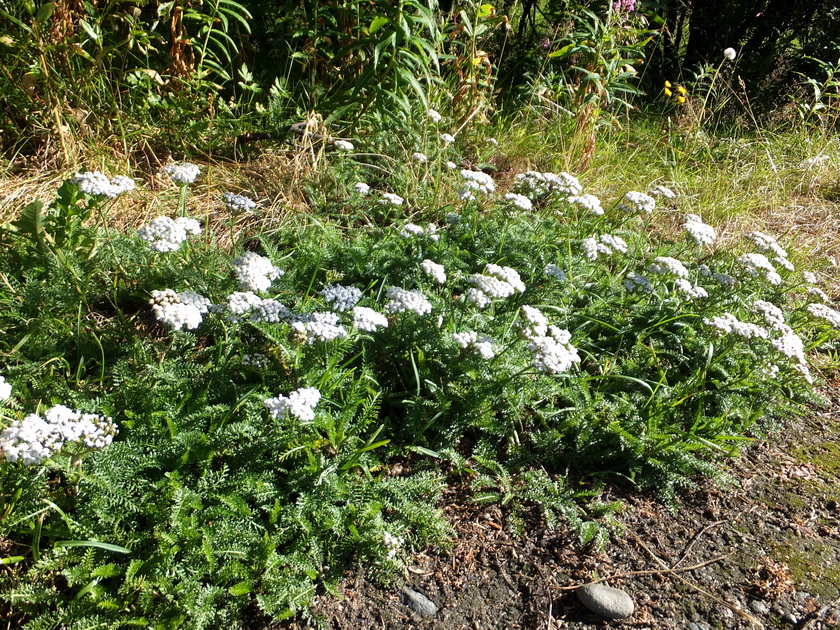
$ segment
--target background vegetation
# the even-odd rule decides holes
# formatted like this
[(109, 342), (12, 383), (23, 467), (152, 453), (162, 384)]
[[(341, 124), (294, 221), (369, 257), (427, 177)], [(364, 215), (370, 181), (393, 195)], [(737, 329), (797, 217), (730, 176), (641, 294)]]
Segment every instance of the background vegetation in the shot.
[(346, 567), (362, 562), (376, 580), (396, 580), (415, 550), (447, 550), (449, 530), (439, 508), (443, 490), (455, 486), (477, 501), (503, 504), (514, 532), (532, 518), (577, 532), (581, 545), (603, 545), (619, 530), (610, 487), (650, 492), (670, 506), (702, 477), (726, 483), (725, 459), (821, 400), (814, 386), (837, 366), (836, 208), (837, 24), (822, 7), (788, 6), (770, 0), (751, 3), (510, 1), (500, 5), (413, 0), (301, 2), (0, 2), (0, 128), (5, 172), (0, 243), (0, 578), (4, 619), (29, 628), (256, 626), (307, 613), (313, 595), (331, 591)]

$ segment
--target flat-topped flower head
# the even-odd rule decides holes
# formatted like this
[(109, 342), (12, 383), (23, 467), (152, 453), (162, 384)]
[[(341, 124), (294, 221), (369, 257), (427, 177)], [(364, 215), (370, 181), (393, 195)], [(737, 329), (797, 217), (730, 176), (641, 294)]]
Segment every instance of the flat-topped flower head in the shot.
[(374, 332), (381, 328), (387, 328), (389, 324), (387, 318), (382, 314), (374, 310), (367, 307), (360, 307), (358, 306), (353, 308), (353, 317), (354, 315), (353, 326), (357, 329), (370, 332)]
[(713, 227), (704, 223), (698, 215), (689, 214), (685, 216), (685, 221), (683, 227), (693, 241), (700, 246), (713, 244), (717, 240), (717, 235)]
[(428, 159), (426, 155), (420, 152), (416, 152), (412, 154), (412, 159), (417, 162), (420, 163), (424, 163), (428, 161)]
[(333, 284), (329, 284), (320, 292), (326, 302), (335, 310), (341, 312), (349, 310), (355, 306), (361, 298), (362, 294), (361, 290), (356, 287)]
[(442, 142), (443, 141), (446, 145), (455, 143), (456, 139), (454, 136), (448, 133), (443, 133), (439, 135)]
[(522, 210), (527, 211), (532, 210), (533, 206), (532, 202), (526, 196), (511, 192), (508, 192), (504, 198), (515, 206)]
[(604, 213), (600, 200), (597, 196), (589, 194), (584, 194), (586, 195), (572, 196), (567, 199), (568, 202), (577, 206), (581, 207), (590, 212), (597, 215), (603, 215)]
[(655, 199), (647, 194), (636, 191), (630, 191), (625, 194), (624, 200), (619, 205), (619, 209), (629, 212), (641, 212), (649, 214), (655, 209), (656, 205)]
[(104, 174), (98, 171), (77, 173), (70, 181), (86, 194), (93, 196), (102, 196), (110, 198), (114, 198), (126, 192), (136, 189), (136, 185), (133, 179), (121, 175), (113, 177), (109, 180)]
[(421, 269), (424, 273), (432, 278), (437, 284), (444, 284), (446, 281), (446, 275), (444, 266), (437, 263), (429, 259), (424, 259), (421, 264)]
[(538, 198), (556, 194), (562, 196), (573, 196), (580, 195), (582, 191), (582, 186), (577, 178), (565, 171), (558, 174), (550, 172), (527, 171), (516, 176), (514, 186), (515, 192), (522, 194), (533, 200)]
[(650, 192), (651, 196), (661, 196), (667, 199), (672, 199), (676, 198), (676, 193), (669, 188), (662, 185), (657, 185)]
[(168, 174), (171, 180), (179, 186), (185, 186), (193, 183), (200, 173), (200, 167), (194, 164), (187, 162), (169, 164), (164, 167), (163, 171)]
[(341, 151), (353, 151), (355, 147), (350, 141), (339, 139), (341, 140), (337, 140), (332, 144), (335, 148)]
[(825, 320), (826, 321), (836, 328), (840, 328), (840, 312), (820, 303), (812, 303), (807, 306), (808, 312), (814, 317)]
[(437, 123), (441, 121), (443, 117), (440, 113), (435, 110), (430, 108), (430, 109), (426, 110), (426, 115), (433, 123)]
[(415, 313), (419, 315), (423, 315), (431, 312), (432, 306), (420, 290), (406, 290), (399, 287), (391, 286), (386, 290), (386, 296), (389, 300), (385, 307), (385, 311), (389, 313), (398, 313), (408, 311)]
[(12, 391), (12, 387), (10, 383), (6, 382), (5, 377), (0, 376), (0, 402), (7, 400), (11, 395)]
[(688, 278), (689, 272), (682, 262), (672, 257), (663, 256), (655, 258), (652, 264), (648, 266), (648, 271), (654, 273), (661, 275), (672, 275), (684, 279)]
[(245, 212), (253, 210), (256, 206), (256, 202), (245, 196), (236, 194), (229, 192), (224, 192), (223, 197), (226, 205), (231, 212)]
[(198, 328), (203, 320), (203, 315), (209, 311), (211, 306), (210, 300), (195, 292), (189, 291), (179, 293), (169, 289), (152, 291), (150, 303), (157, 320), (172, 330), (193, 330)]
[(777, 286), (781, 284), (782, 280), (781, 276), (777, 273), (775, 268), (764, 254), (752, 253), (740, 255), (737, 260), (744, 268), (747, 274), (751, 276), (762, 276), (770, 285)]
[(301, 421), (307, 422), (313, 420), (315, 416), (315, 408), (322, 397), (318, 389), (310, 387), (311, 388), (300, 388), (292, 392), (287, 396), (281, 395), (277, 397), (267, 399), (263, 402), (269, 410), (270, 415), (274, 418), (282, 418), (289, 414)]
[(380, 205), (381, 204), (398, 206), (402, 206), (405, 200), (400, 196), (394, 193), (384, 192), (379, 200)]
[(362, 196), (366, 196), (370, 192), (371, 188), (367, 183), (363, 182), (356, 182), (353, 187), (357, 194)]
[(233, 261), (234, 273), (241, 289), (245, 291), (264, 291), (269, 288), (273, 280), (285, 274), (269, 260), (269, 259), (251, 251), (247, 251)]

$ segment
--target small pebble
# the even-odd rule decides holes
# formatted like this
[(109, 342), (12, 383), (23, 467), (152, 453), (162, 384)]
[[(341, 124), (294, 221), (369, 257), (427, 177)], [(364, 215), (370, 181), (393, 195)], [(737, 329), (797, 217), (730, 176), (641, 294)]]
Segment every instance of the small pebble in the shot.
[(403, 602), (416, 612), (425, 617), (430, 617), (435, 615), (438, 611), (438, 607), (424, 595), (405, 586), (402, 590), (403, 596)]
[(688, 622), (687, 630), (712, 630), (707, 624), (695, 622)]
[(576, 590), (578, 599), (586, 608), (602, 617), (615, 620), (628, 618), (633, 614), (635, 606), (632, 598), (625, 591), (598, 583), (584, 585)]
[(761, 615), (766, 615), (770, 613), (770, 610), (764, 602), (760, 600), (752, 600), (749, 604), (749, 608), (755, 613)]

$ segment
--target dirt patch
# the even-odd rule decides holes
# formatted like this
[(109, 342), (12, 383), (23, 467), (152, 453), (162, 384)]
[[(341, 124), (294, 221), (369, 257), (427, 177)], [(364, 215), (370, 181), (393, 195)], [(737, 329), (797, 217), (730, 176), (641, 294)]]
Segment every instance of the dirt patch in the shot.
[[(580, 549), (569, 532), (546, 529), (534, 510), (524, 535), (515, 539), (507, 533), (507, 514), (498, 507), (479, 507), (458, 491), (448, 492), (442, 505), (456, 532), (449, 554), (413, 554), (404, 577), (389, 587), (377, 586), (361, 570), (347, 575), (340, 586), (340, 597), (321, 596), (314, 609), (323, 626), (333, 629), (503, 629), (674, 628), (696, 630), (758, 628), (840, 628), (840, 394), (840, 380), (827, 390), (832, 402), (831, 410), (795, 420), (787, 430), (749, 448), (729, 465), (734, 487), (722, 488), (708, 484), (684, 497), (676, 513), (646, 495), (605, 496), (609, 500), (621, 498), (628, 508), (617, 517), (623, 529), (602, 553)], [(578, 603), (574, 590), (580, 584), (603, 579), (608, 585), (626, 590), (635, 600), (635, 614), (622, 622), (601, 620)], [(422, 593), (440, 608), (434, 617), (423, 618), (404, 603), (404, 587)], [(291, 630), (317, 627), (298, 620), (279, 626)]]

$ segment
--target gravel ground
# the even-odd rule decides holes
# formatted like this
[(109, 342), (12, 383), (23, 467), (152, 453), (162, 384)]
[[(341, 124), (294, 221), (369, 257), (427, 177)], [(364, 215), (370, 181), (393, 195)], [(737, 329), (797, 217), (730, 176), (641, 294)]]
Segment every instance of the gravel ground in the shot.
[[(546, 530), (535, 511), (524, 536), (515, 539), (507, 533), (506, 513), (498, 507), (478, 507), (457, 490), (447, 493), (441, 505), (457, 534), (448, 554), (414, 554), (403, 579), (386, 588), (369, 581), (362, 570), (347, 575), (341, 586), (342, 597), (322, 596), (314, 609), (322, 627), (334, 629), (504, 629), (675, 628), (691, 630), (765, 628), (822, 629), (840, 626), (840, 380), (826, 390), (832, 401), (831, 411), (817, 411), (805, 418), (795, 419), (787, 430), (749, 448), (729, 465), (734, 487), (721, 488), (708, 483), (684, 497), (676, 513), (649, 496), (629, 494), (604, 497), (623, 500), (627, 507), (618, 517), (623, 529), (601, 554), (578, 548), (573, 537), (562, 529)], [(574, 592), (580, 585), (597, 580), (627, 592), (636, 603), (633, 615), (622, 621), (607, 621), (585, 609)], [(439, 610), (432, 616), (424, 616), (410, 609), (405, 589), (426, 596)], [(317, 626), (298, 620), (274, 627), (298, 630)]]

